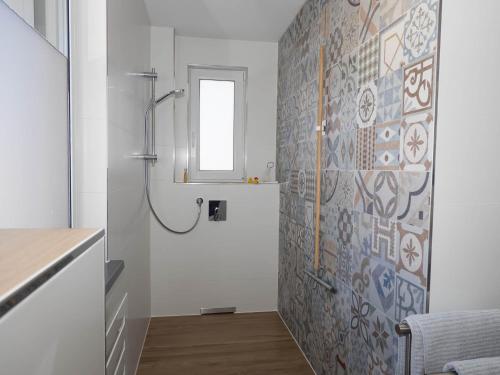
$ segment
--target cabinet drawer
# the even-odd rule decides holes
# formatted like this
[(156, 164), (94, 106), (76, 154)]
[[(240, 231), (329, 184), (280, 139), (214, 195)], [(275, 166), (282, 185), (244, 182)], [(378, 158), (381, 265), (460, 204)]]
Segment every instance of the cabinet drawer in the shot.
[(126, 326), (124, 326), (122, 330), (121, 330), (113, 348), (107, 360), (106, 367), (106, 375), (114, 375), (117, 368), (120, 363), (120, 359), (125, 351)]
[(126, 293), (120, 304), (111, 321), (108, 326), (108, 330), (106, 332), (106, 358), (109, 358), (110, 355), (120, 334), (125, 328), (127, 312), (127, 295)]

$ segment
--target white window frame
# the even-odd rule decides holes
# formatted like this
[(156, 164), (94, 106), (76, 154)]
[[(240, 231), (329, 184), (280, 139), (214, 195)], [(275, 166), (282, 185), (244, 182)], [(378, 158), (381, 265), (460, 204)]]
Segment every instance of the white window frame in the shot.
[[(246, 98), (248, 69), (243, 67), (206, 66), (204, 65), (188, 65), (189, 89), (189, 174), (191, 182), (243, 182), (246, 178), (246, 143), (245, 138), (246, 128), (247, 102)], [(200, 134), (200, 80), (210, 80), (233, 81), (235, 86), (234, 128), (233, 139), (233, 170), (217, 171), (210, 171), (200, 170), (199, 150), (200, 144), (199, 140)]]

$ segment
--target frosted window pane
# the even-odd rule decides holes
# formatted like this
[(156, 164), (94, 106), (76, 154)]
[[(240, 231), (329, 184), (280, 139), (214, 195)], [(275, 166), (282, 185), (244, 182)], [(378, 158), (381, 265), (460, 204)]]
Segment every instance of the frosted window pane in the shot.
[(200, 159), (200, 170), (211, 171), (226, 171), (233, 170), (234, 166), (233, 155), (234, 112), (235, 94), (235, 83), (231, 81), (200, 80)]

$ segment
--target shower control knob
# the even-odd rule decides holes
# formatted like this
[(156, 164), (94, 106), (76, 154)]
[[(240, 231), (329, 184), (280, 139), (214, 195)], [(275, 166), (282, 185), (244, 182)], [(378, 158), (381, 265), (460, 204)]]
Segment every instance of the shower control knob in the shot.
[(204, 203), (202, 202), (204, 202), (202, 198), (197, 198), (196, 201), (197, 205), (200, 206)]

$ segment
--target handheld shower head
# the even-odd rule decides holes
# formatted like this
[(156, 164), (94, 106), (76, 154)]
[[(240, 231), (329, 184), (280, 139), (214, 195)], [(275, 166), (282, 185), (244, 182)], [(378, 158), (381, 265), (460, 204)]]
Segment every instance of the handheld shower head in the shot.
[(174, 95), (177, 97), (180, 97), (184, 95), (184, 89), (175, 89), (171, 91), (157, 99), (155, 103), (157, 105), (161, 103), (165, 100)]

